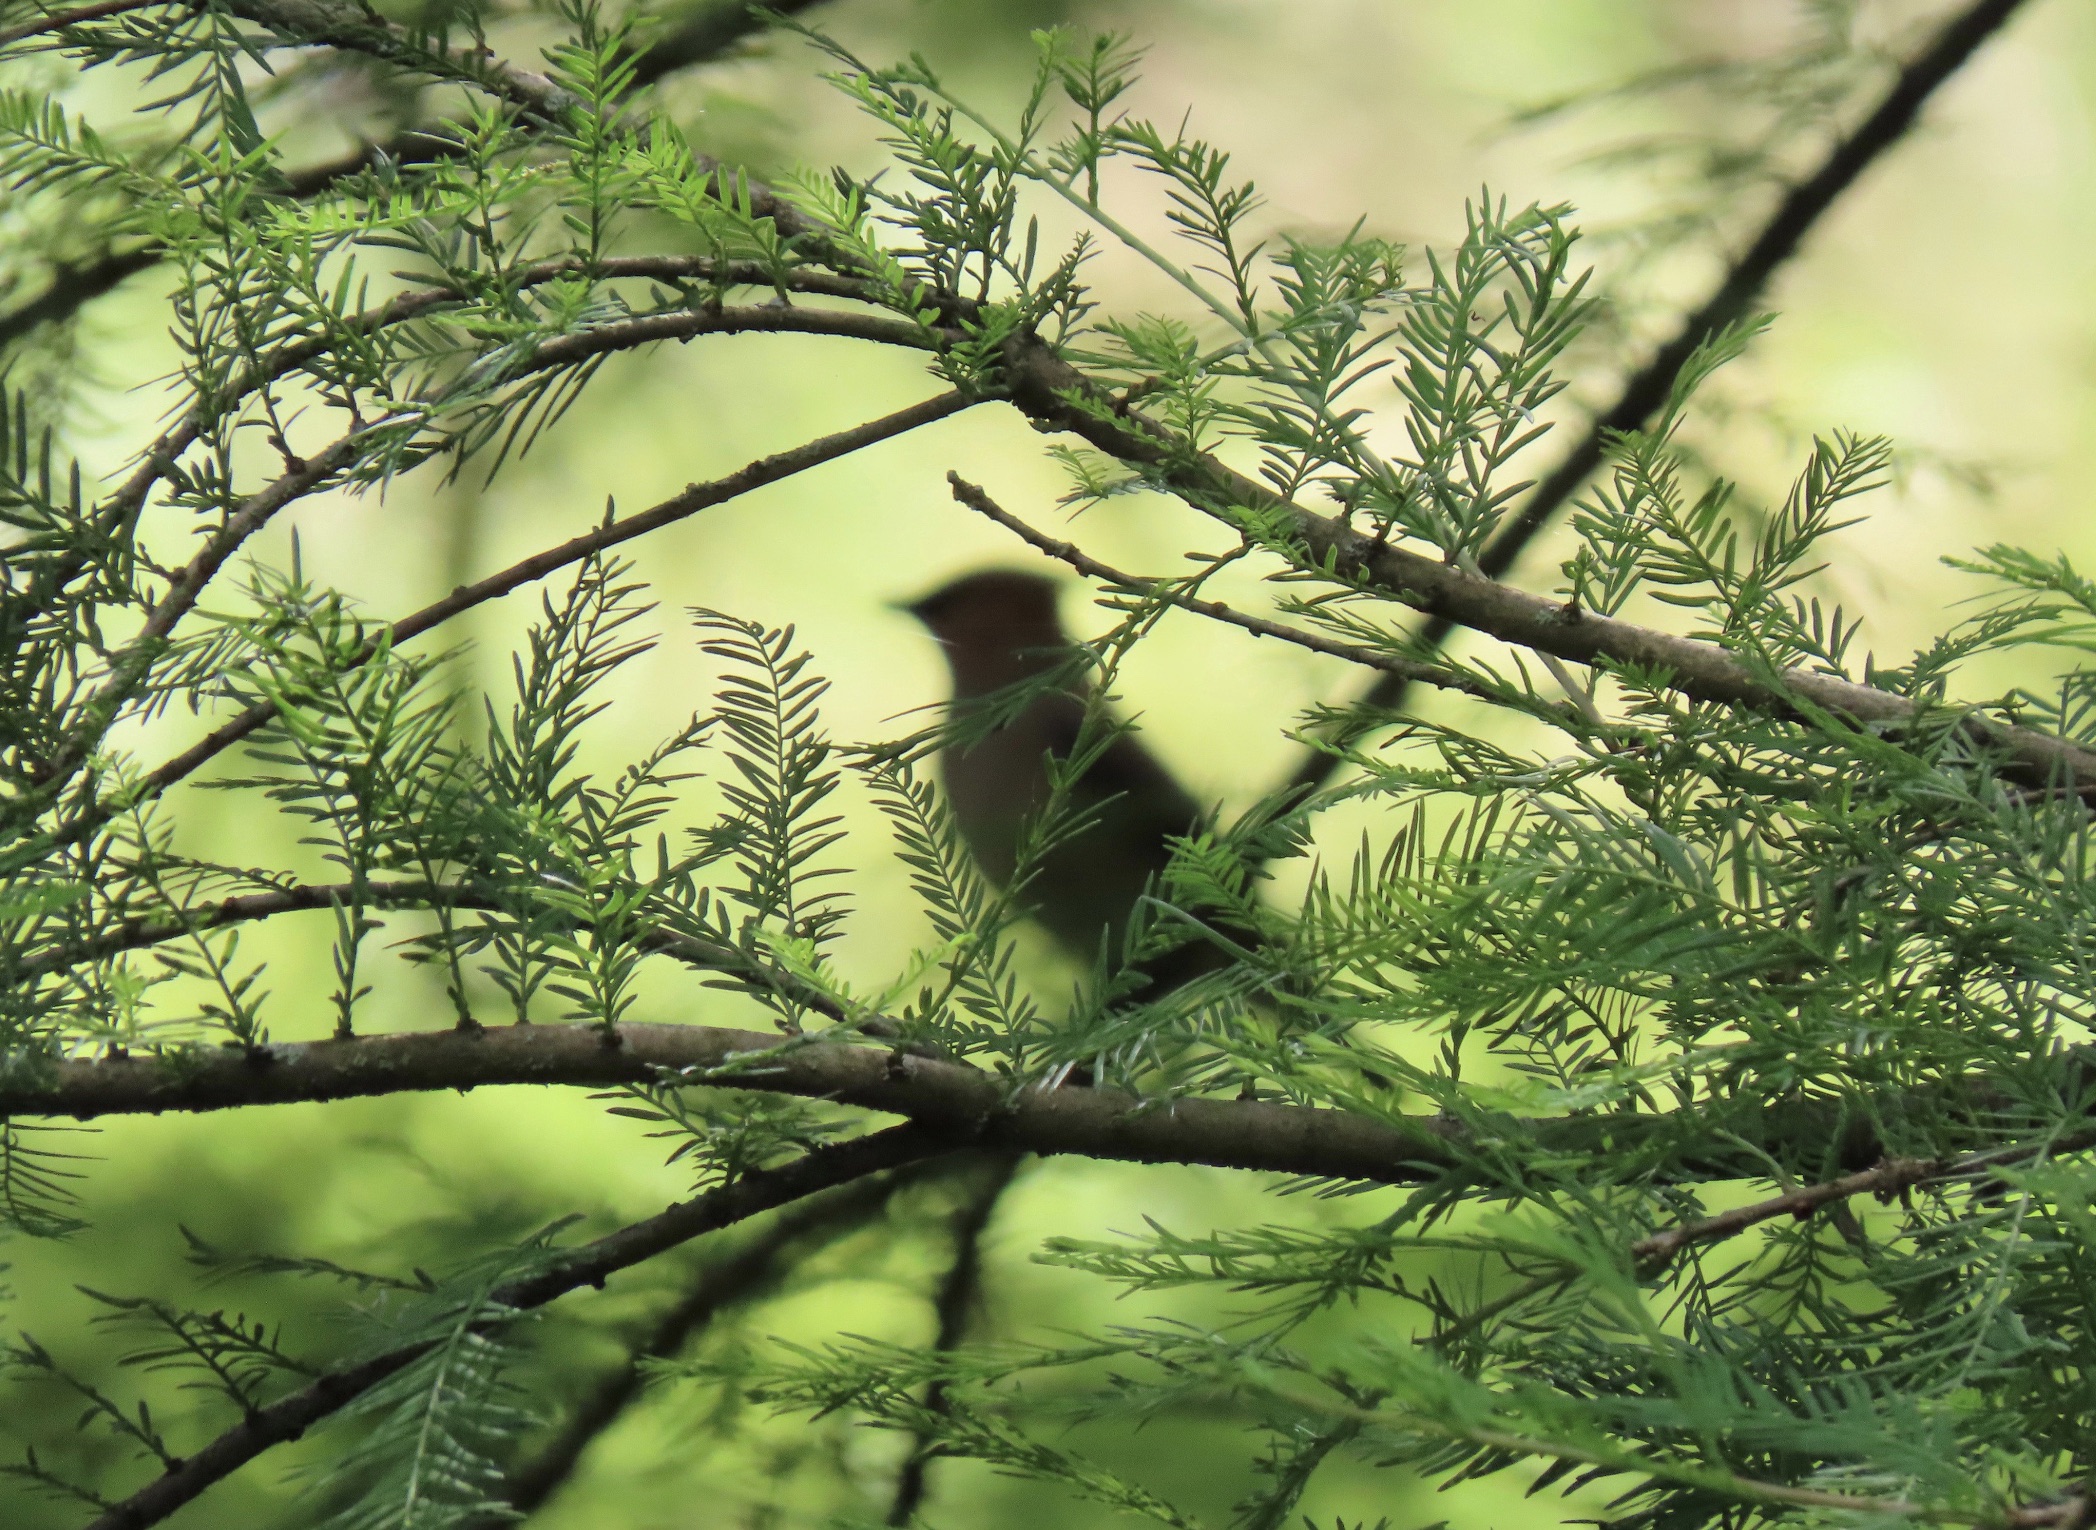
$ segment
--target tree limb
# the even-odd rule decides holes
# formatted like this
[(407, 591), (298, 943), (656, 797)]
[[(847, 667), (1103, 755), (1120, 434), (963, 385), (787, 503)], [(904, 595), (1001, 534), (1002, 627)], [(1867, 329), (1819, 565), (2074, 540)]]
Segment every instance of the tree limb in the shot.
[[(1379, 1183), (1417, 1183), (1471, 1170), (1477, 1151), (1625, 1154), (1649, 1145), (1666, 1155), (1659, 1177), (1683, 1180), (1763, 1177), (1773, 1150), (1809, 1150), (1814, 1159), (1862, 1169), (1885, 1155), (1867, 1121), (1844, 1114), (1842, 1101), (1824, 1099), (1766, 1106), (1734, 1118), (1720, 1104), (1689, 1114), (1490, 1117), (1476, 1127), (1446, 1115), (1399, 1115), (1208, 1097), (1148, 1098), (1109, 1087), (1042, 1088), (955, 1062), (847, 1042), (691, 1025), (633, 1024), (611, 1033), (590, 1025), (536, 1024), (264, 1045), (58, 1060), (17, 1053), (0, 1076), (0, 1118), (186, 1112), (507, 1085), (607, 1086), (676, 1083), (788, 1093), (908, 1117), (955, 1145), (1138, 1162), (1182, 1163)], [(1985, 1110), (1984, 1087), (1973, 1085), (1970, 1107)]]
[[(1693, 699), (1795, 717), (1817, 710), (1869, 728), (1897, 727), (1917, 720), (1924, 708), (1906, 697), (1831, 675), (1791, 667), (1769, 678), (1718, 644), (1670, 634), (1538, 596), (1385, 541), (1275, 495), (1208, 454), (1193, 452), (1139, 412), (1115, 410), (1114, 400), (1038, 339), (1021, 336), (1007, 346), (1008, 384), (1013, 402), (1040, 424), (1070, 432), (1110, 455), (1151, 469), (1190, 505), (1244, 534), (1243, 510), (1286, 517), (1293, 561), (1343, 583), (1383, 590), (1427, 614), (1521, 647), (1587, 666), (1624, 667), (1666, 675), (1668, 684)], [(1968, 714), (1966, 724), (2011, 756), (2027, 777), (2044, 786), (2064, 778), (2078, 789), (2096, 788), (2096, 752), (2021, 726)]]
[[(990, 1221), (1022, 1162), (1017, 1154), (994, 1157), (981, 1180), (965, 1187), (965, 1198), (951, 1221), (952, 1257), (934, 1301), (935, 1327), (933, 1349), (942, 1354), (956, 1349), (966, 1337), (975, 1306), (980, 1301), (983, 1269), (981, 1242)], [(900, 1468), (885, 1523), (892, 1527), (907, 1526), (914, 1519), (926, 1496), (933, 1441), (920, 1430)], [(951, 1408), (945, 1378), (934, 1379), (928, 1386), (924, 1406), (936, 1417), (945, 1417)]]
[(1166, 603), (1238, 627), (1257, 636), (1272, 637), (1317, 653), (1432, 686), (1490, 700), (1502, 700), (1500, 693), (1457, 670), (1418, 662), (1236, 610), (1224, 603), (1191, 595), (1170, 582), (1127, 574), (1086, 554), (1072, 542), (1049, 537), (999, 505), (984, 490), (949, 471), (947, 478), (955, 499), (1017, 535), (1035, 549), (1116, 590)]

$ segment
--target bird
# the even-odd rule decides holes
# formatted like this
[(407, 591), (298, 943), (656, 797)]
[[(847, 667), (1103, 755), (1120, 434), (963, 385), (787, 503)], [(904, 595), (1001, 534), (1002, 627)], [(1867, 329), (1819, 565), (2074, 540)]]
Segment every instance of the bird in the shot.
[[(1023, 906), (1069, 954), (1087, 962), (1104, 953), (1117, 966), (1137, 900), (1156, 887), (1172, 857), (1173, 841), (1199, 832), (1204, 817), (1192, 796), (1131, 732), (1120, 729), (1069, 791), (1069, 806), (1087, 819), (1086, 827), (1042, 856), (1022, 894)], [(1074, 670), (1066, 686), (1038, 691), (1013, 715), (985, 732), (949, 742), (940, 754), (940, 774), (954, 821), (976, 864), (993, 885), (1007, 889), (1016, 873), (1021, 827), (1050, 795), (1049, 757), (1067, 758), (1078, 742), (1089, 694), (1081, 673)], [(1010, 688), (1068, 667), (1074, 646), (1058, 618), (1059, 581), (1027, 570), (989, 569), (964, 575), (903, 606), (937, 640), (948, 664), (955, 709), (979, 708)], [(1206, 941), (1196, 940), (1145, 961), (1138, 970), (1151, 984), (1139, 997), (1151, 1000), (1222, 964), (1222, 951)]]

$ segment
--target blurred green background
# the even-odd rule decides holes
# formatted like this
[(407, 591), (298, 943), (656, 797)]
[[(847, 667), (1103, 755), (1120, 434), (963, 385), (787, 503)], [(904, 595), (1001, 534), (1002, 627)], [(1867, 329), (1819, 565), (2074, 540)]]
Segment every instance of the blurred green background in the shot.
[[(1217, 141), (1266, 193), (1269, 226), (1450, 244), (1472, 195), (1577, 204), (1616, 298), (1619, 338), (1586, 349), (1564, 415), (1608, 398), (1624, 362), (1702, 293), (1772, 197), (1752, 183), (1707, 196), (1694, 161), (1653, 147), (1750, 141), (1769, 121), (1739, 83), (1626, 98), (1512, 131), (1513, 113), (1686, 59), (1775, 59), (1807, 37), (1814, 8), (1768, 0), (1123, 0), (1113, 5), (837, 0), (808, 15), (875, 61), (920, 49), (976, 102), (998, 112), (1017, 97), (1036, 25), (1126, 28), (1151, 48), (1134, 109)], [(2096, 11), (2072, 0), (2038, 0), (1932, 103), (1922, 127), (1845, 198), (1771, 292), (1779, 324), (1724, 380), (1696, 434), (1713, 462), (1763, 498), (1779, 496), (1807, 435), (1837, 427), (1893, 435), (1904, 452), (1901, 481), (1871, 497), (1823, 584), (1866, 622), (1867, 647), (1902, 657), (1971, 590), (1937, 559), (1995, 539), (2090, 556), (2086, 482), (2096, 462), (2096, 130)], [(17, 1324), (127, 1397), (81, 1285), (278, 1312), (315, 1340), (311, 1286), (194, 1294), (179, 1227), (226, 1247), (294, 1250), (397, 1270), (579, 1211), (592, 1231), (654, 1212), (688, 1187), (641, 1127), (577, 1092), (492, 1092), (113, 1123), (69, 1137), (88, 1233), (7, 1248)], [(682, 614), (697, 605), (796, 628), (833, 684), (826, 715), (838, 740), (895, 737), (943, 693), (937, 653), (892, 602), (985, 563), (1026, 564), (1024, 551), (950, 500), (941, 477), (951, 467), (1042, 524), (1064, 485), (1041, 440), (1010, 411), (989, 407), (698, 516), (630, 550), (657, 598), (657, 647), (617, 676), (589, 744), (595, 763), (616, 768), (707, 704), (712, 673)], [(295, 524), (307, 566), (379, 614), (399, 612), (622, 510), (938, 391), (913, 358), (823, 338), (742, 336), (618, 357), (539, 448), (484, 489), (413, 475), (380, 495), (308, 503), (266, 551), (282, 558)], [(835, 1421), (775, 1423), (749, 1412), (719, 1441), (720, 1395), (691, 1383), (662, 1387), (601, 1440), (568, 1490), (532, 1520), (556, 1530), (877, 1521), (901, 1442)], [(1383, 1214), (1393, 1196), (1282, 1199), (1251, 1176), (1054, 1161), (1029, 1170), (991, 1227), (985, 1332), (1033, 1339), (1148, 1314), (1213, 1315), (1201, 1304), (1114, 1294), (1028, 1257), (1048, 1235)], [(1301, 707), (1357, 689), (1340, 665), (1185, 619), (1167, 620), (1121, 677), (1149, 741), (1203, 799), (1242, 806), (1285, 775), (1299, 748), (1283, 735)], [(667, 95), (696, 142), (759, 164), (880, 165), (872, 136), (797, 41), (779, 39), (676, 81)], [(846, 1330), (911, 1340), (932, 1331), (923, 1293), (945, 1250), (929, 1191), (803, 1268), (776, 1298), (738, 1311), (708, 1343)], [(165, 402), (164, 292), (149, 275), (94, 308), (85, 325), (80, 450), (110, 471), (146, 436)], [(1302, 1505), (1315, 1522), (1528, 1526), (1594, 1514), (1603, 1498), (1523, 1500), (1519, 1472), (1436, 1495), (1396, 1475), (1334, 1460)], [(1248, 1437), (1229, 1419), (1191, 1417), (1073, 1436), (1216, 1524), (1249, 1483)], [(925, 930), (876, 820), (852, 798), (855, 911), (840, 959), (852, 977), (879, 982)], [(554, 1311), (543, 1325), (553, 1397), (617, 1354), (610, 1339), (673, 1293), (690, 1257)], [(273, 1036), (318, 1037), (329, 1027), (328, 917), (315, 913), (252, 931), (242, 951), (267, 960)], [(936, 1467), (930, 1523), (1089, 1526), (1110, 1515), (963, 1463)], [(1184, 508), (1143, 496), (1088, 512), (1074, 532), (1109, 563), (1159, 573), (1214, 532)], [(312, 854), (230, 795), (189, 791), (171, 804), (188, 848), (230, 861), (313, 868)], [(304, 1446), (258, 1464), (171, 1523), (191, 1527), (309, 1523), (292, 1464)], [(523, 591), (459, 624), (462, 675), (506, 704), (509, 652), (539, 600)], [(0, 1393), (11, 1429), (73, 1466), (119, 1454), (70, 1429), (78, 1401), (49, 1386)], [(434, 976), (387, 957), (361, 1023), (370, 1032), (448, 1024)], [(755, 1007), (658, 973), (644, 1019), (753, 1024)], [(1177, 305), (1155, 272), (1108, 248), (1090, 273), (1110, 312)], [(1862, 6), (1857, 36), (1906, 51), (1940, 6)], [(0, 1480), (0, 1527), (70, 1526), (83, 1511)], [(1708, 220), (1685, 244), (1645, 253), (1637, 234), (1672, 209)], [(1780, 150), (1777, 169), (1808, 165), (1825, 139), (1808, 133)], [(1154, 189), (1131, 180), (1113, 190), (1154, 225)], [(1324, 841), (1345, 851), (1364, 821), (1335, 814)], [(1105, 624), (1073, 589), (1066, 615), (1087, 632)], [(1878, 72), (1840, 112), (1851, 122), (1883, 85)], [(1540, 588), (1555, 562), (1545, 546), (1521, 570)], [(1037, 977), (1051, 994), (1069, 978), (1044, 954)]]

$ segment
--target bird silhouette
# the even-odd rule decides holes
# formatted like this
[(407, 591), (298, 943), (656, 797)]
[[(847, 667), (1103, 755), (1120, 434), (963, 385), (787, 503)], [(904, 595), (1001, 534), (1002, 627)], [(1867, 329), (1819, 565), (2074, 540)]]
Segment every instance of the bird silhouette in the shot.
[[(1091, 961), (1103, 949), (1118, 963), (1136, 901), (1157, 884), (1171, 858), (1173, 839), (1197, 832), (1203, 818), (1193, 798), (1131, 733), (1119, 730), (1069, 790), (1069, 805), (1086, 826), (1042, 855), (1022, 895), (1023, 906), (1074, 956)], [(941, 751), (941, 775), (958, 829), (984, 875), (1001, 889), (1012, 883), (1023, 825), (1050, 797), (1049, 758), (1067, 759), (1078, 744), (1089, 693), (1079, 671), (1063, 687), (1042, 689), (1002, 723)], [(950, 668), (955, 708), (981, 707), (1012, 687), (1068, 667), (1073, 645), (1057, 617), (1058, 582), (1026, 571), (988, 570), (962, 576), (905, 607), (938, 641)], [(1141, 996), (1151, 999), (1221, 964), (1222, 952), (1203, 940), (1146, 959), (1139, 968), (1154, 985)]]

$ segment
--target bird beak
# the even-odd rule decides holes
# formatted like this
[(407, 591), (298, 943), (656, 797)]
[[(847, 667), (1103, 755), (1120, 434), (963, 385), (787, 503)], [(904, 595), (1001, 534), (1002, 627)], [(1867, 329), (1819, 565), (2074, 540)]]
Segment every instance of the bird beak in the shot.
[(911, 617), (920, 623), (929, 626), (929, 608), (933, 600), (933, 596), (922, 596), (917, 598), (908, 600), (896, 599), (884, 603), (888, 609)]

